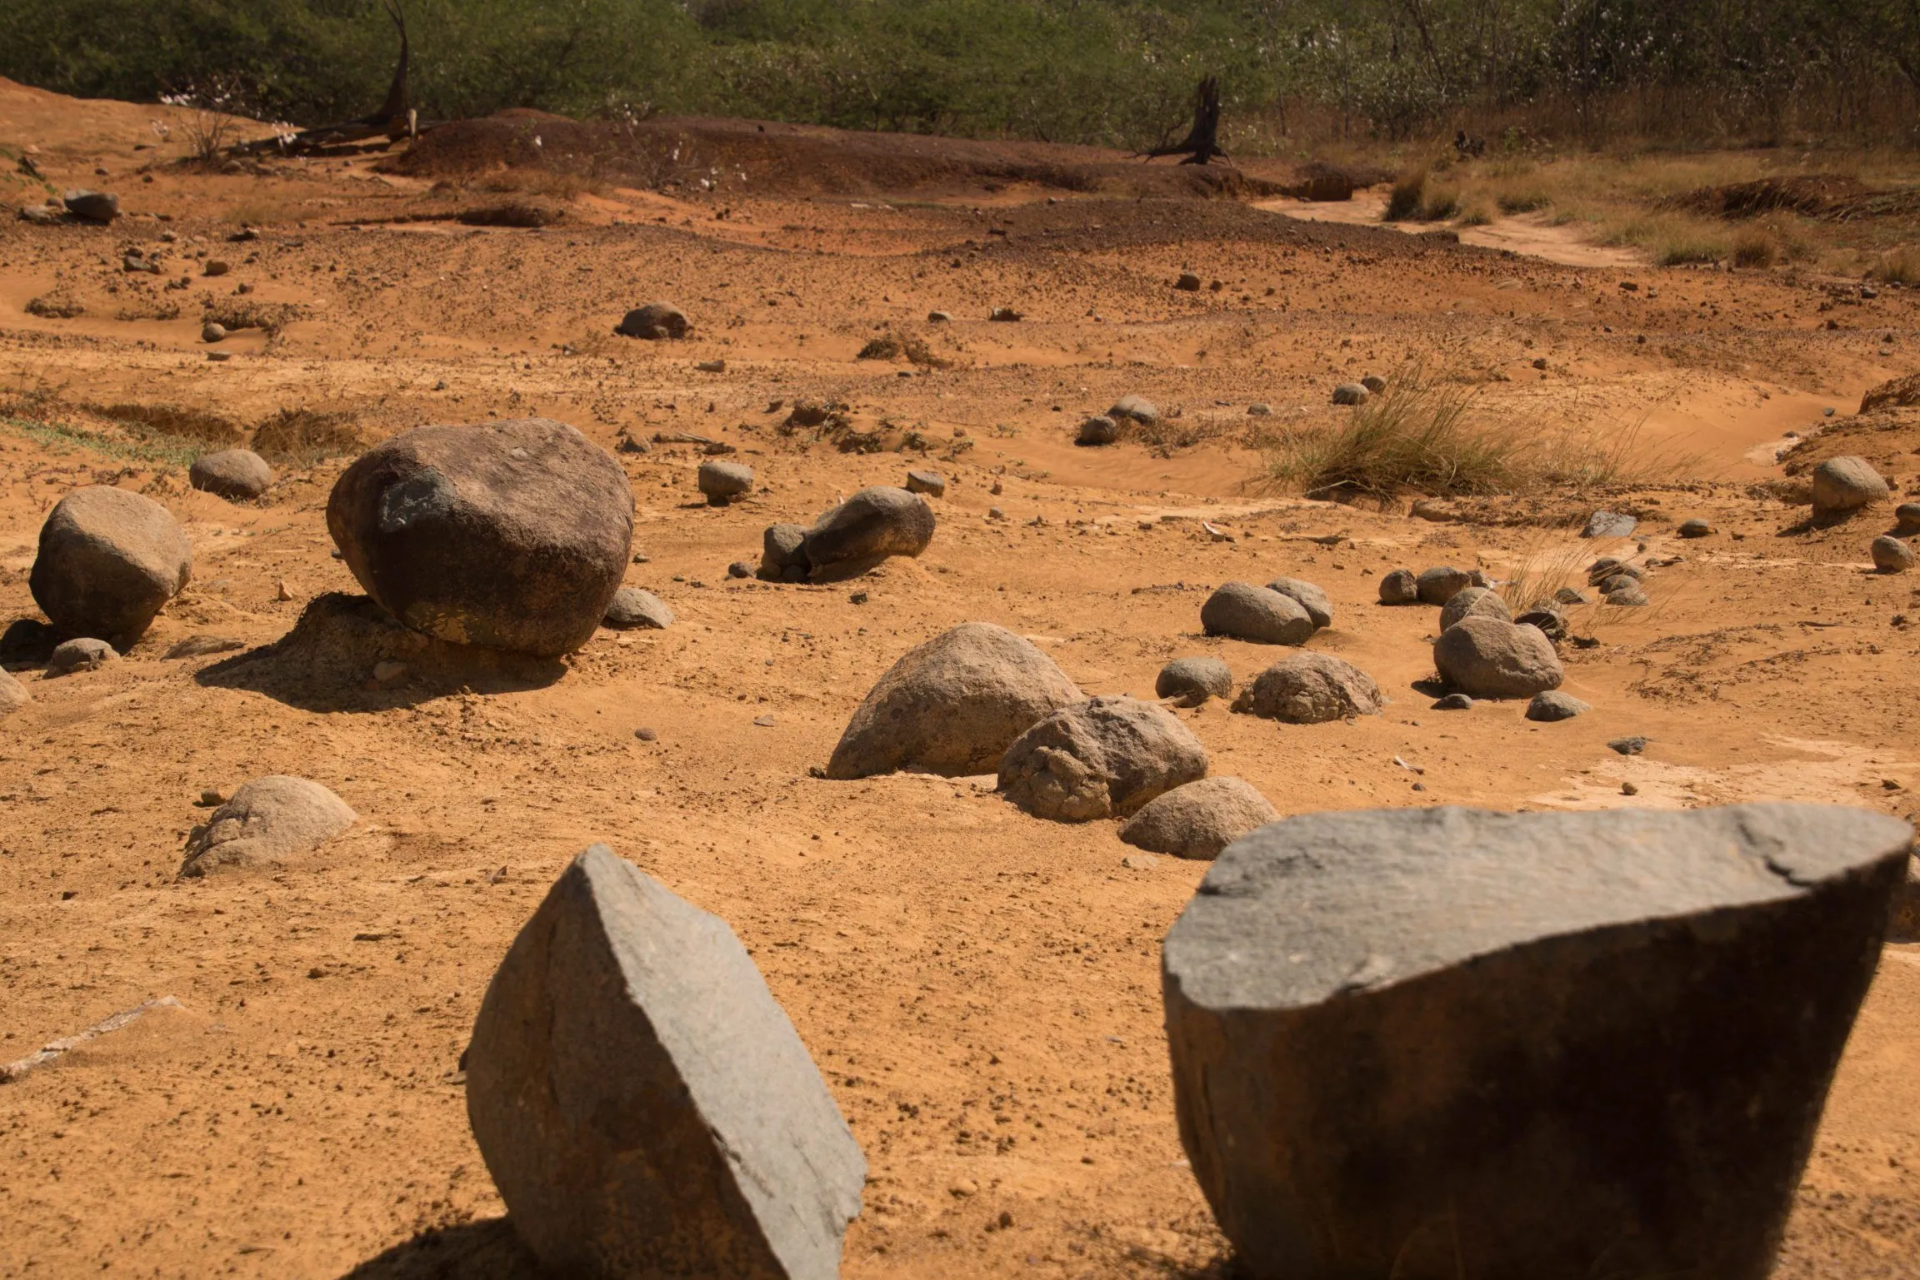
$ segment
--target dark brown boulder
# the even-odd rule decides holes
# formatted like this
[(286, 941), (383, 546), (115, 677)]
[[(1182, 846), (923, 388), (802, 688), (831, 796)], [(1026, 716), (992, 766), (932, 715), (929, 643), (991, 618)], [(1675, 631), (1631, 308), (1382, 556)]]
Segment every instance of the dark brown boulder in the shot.
[(580, 648), (599, 625), (629, 563), (633, 503), (625, 475), (611, 456), (563, 422), (523, 418), (475, 426), (429, 426), (398, 435), (364, 454), (338, 479), (328, 504), (327, 525), (349, 568), (374, 599), (410, 627), (447, 641), (552, 657)]
[(892, 556), (918, 557), (932, 541), (936, 522), (932, 508), (924, 498), (907, 490), (886, 486), (875, 486), (856, 492), (842, 504), (825, 514), (805, 533), (804, 552), (816, 578), (829, 571), (836, 573), (858, 572)]
[(28, 581), (34, 598), (58, 631), (107, 640), (124, 649), (145, 632), (157, 612), (185, 586), (191, 575), (191, 546), (179, 525), (165, 507), (139, 494), (103, 485), (73, 490), (55, 506), (40, 530), (38, 552)]

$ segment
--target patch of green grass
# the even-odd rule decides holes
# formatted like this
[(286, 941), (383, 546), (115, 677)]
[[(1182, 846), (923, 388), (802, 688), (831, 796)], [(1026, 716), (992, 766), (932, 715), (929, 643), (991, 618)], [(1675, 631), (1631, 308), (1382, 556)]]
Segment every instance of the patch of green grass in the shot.
[(60, 450), (79, 448), (119, 461), (154, 463), (185, 468), (208, 449), (203, 441), (157, 434), (140, 440), (127, 440), (63, 424), (12, 417), (0, 417), (0, 427), (14, 434)]

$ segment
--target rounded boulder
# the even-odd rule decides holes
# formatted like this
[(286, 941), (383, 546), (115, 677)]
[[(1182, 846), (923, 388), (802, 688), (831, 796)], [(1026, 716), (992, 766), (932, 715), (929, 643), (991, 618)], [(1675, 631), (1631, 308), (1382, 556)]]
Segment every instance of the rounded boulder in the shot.
[(710, 460), (700, 463), (697, 475), (698, 489), (712, 506), (726, 506), (735, 498), (743, 496), (752, 490), (754, 479), (753, 468), (744, 464)]
[(1470, 616), (1488, 616), (1510, 621), (1513, 615), (1504, 598), (1490, 588), (1469, 586), (1455, 593), (1442, 608), (1440, 626), (1443, 631)]
[(184, 587), (191, 577), (192, 550), (182, 529), (165, 507), (139, 494), (100, 485), (72, 491), (54, 507), (41, 529), (29, 583), (32, 596), (59, 631), (109, 640), (125, 647), (144, 633), (159, 610)]
[(826, 768), (829, 779), (852, 779), (903, 770), (958, 776), (990, 772), (1019, 735), (1058, 709), (1080, 702), (1084, 695), (1044, 652), (1022, 637), (993, 624), (974, 622), (959, 625), (910, 650), (883, 675), (853, 714)]
[(1868, 461), (1856, 456), (1840, 456), (1825, 460), (1813, 469), (1811, 481), (1813, 507), (1817, 516), (1846, 514), (1886, 499), (1891, 494), (1886, 481)]
[(1306, 643), (1314, 631), (1314, 624), (1306, 608), (1296, 600), (1271, 589), (1242, 582), (1230, 582), (1217, 589), (1201, 608), (1201, 621), (1206, 634), (1226, 636), (1256, 643), (1298, 645)]
[(1911, 569), (1915, 562), (1914, 552), (1908, 544), (1897, 537), (1883, 535), (1873, 539), (1870, 545), (1870, 555), (1876, 570), (1882, 573), (1900, 573)]
[(1082, 422), (1078, 430), (1075, 443), (1081, 446), (1094, 447), (1112, 444), (1118, 439), (1119, 426), (1113, 418), (1102, 415), (1095, 415)]
[(999, 765), (999, 788), (1017, 806), (1036, 817), (1063, 822), (1081, 822), (1114, 816), (1127, 816), (1165, 792), (1205, 776), (1208, 765), (1206, 750), (1192, 732), (1164, 707), (1126, 697), (1104, 697), (1061, 708), (1025, 731), (1009, 746)]
[(932, 507), (922, 496), (889, 486), (875, 486), (859, 491), (820, 518), (807, 532), (803, 549), (815, 573), (828, 569), (847, 570), (868, 567), (890, 556), (918, 556), (928, 547), (934, 534), (936, 522)]
[(274, 482), (274, 472), (262, 457), (248, 449), (228, 449), (202, 455), (190, 465), (189, 478), (192, 487), (231, 500), (253, 500), (264, 494)]
[(191, 833), (181, 876), (199, 878), (218, 867), (291, 856), (309, 851), (346, 830), (357, 820), (357, 813), (326, 787), (303, 778), (275, 775), (249, 781), (209, 816), (208, 822)]
[(1530, 698), (1535, 694), (1558, 688), (1564, 678), (1560, 661), (1546, 635), (1537, 628), (1484, 616), (1471, 616), (1441, 634), (1433, 649), (1438, 672), (1447, 683), (1475, 698)]
[(1341, 658), (1319, 653), (1299, 653), (1280, 660), (1254, 678), (1235, 701), (1233, 711), (1292, 724), (1318, 724), (1379, 713), (1385, 702), (1376, 683), (1364, 672)]
[(1172, 660), (1166, 664), (1156, 678), (1155, 692), (1157, 697), (1174, 701), (1179, 705), (1190, 707), (1202, 705), (1211, 697), (1225, 697), (1232, 692), (1233, 676), (1227, 663), (1217, 658), (1193, 657)]
[(679, 339), (686, 337), (690, 327), (688, 319), (678, 308), (663, 302), (656, 302), (628, 311), (614, 331), (617, 335), (646, 340)]
[(633, 502), (625, 474), (610, 455), (563, 422), (534, 418), (467, 426), (429, 426), (388, 439), (357, 459), (335, 483), (327, 508), (327, 526), (349, 569), (374, 600), (409, 627), (445, 641), (551, 657), (574, 651), (591, 638), (621, 582), (630, 554)]
[(1417, 578), (1418, 597), (1421, 603), (1436, 606), (1445, 606), (1454, 596), (1467, 587), (1477, 585), (1471, 572), (1458, 569), (1451, 566), (1440, 566), (1424, 570)]
[(1279, 818), (1278, 812), (1254, 786), (1237, 777), (1203, 778), (1168, 791), (1146, 805), (1122, 826), (1119, 835), (1124, 842), (1152, 852), (1193, 859), (1213, 859), (1229, 844), (1248, 833)]
[(667, 629), (675, 623), (675, 615), (669, 606), (652, 593), (638, 588), (622, 587), (614, 593), (603, 616), (604, 625), (615, 630), (649, 629)]
[(1333, 608), (1329, 598), (1321, 588), (1307, 581), (1288, 577), (1278, 577), (1267, 584), (1267, 589), (1292, 598), (1306, 610), (1316, 631), (1332, 626)]
[(1419, 602), (1418, 579), (1410, 569), (1396, 569), (1383, 576), (1379, 584), (1378, 593), (1381, 604), (1391, 606), (1411, 605)]

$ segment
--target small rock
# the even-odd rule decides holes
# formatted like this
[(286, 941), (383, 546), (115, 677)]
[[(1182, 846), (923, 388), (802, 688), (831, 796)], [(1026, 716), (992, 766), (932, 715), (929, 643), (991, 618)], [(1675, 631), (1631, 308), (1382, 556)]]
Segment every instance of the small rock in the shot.
[(1130, 394), (1122, 397), (1109, 408), (1105, 416), (1117, 422), (1129, 422), (1144, 427), (1152, 427), (1161, 420), (1161, 413), (1153, 403), (1138, 395)]
[(1448, 694), (1436, 700), (1432, 705), (1432, 710), (1443, 711), (1464, 711), (1471, 710), (1474, 705), (1474, 699), (1466, 694), (1457, 692)]
[(1890, 491), (1885, 479), (1864, 459), (1853, 456), (1841, 456), (1825, 460), (1815, 467), (1812, 476), (1812, 496), (1815, 516), (1822, 517), (1846, 514), (1886, 499)]
[(951, 314), (943, 310), (931, 310), (927, 316), (928, 323), (942, 324), (951, 323), (952, 319)]
[(1221, 659), (1206, 657), (1174, 659), (1165, 665), (1156, 678), (1155, 693), (1157, 698), (1173, 700), (1179, 706), (1196, 707), (1215, 697), (1224, 698), (1232, 692), (1233, 676), (1228, 664)]
[(1587, 577), (1590, 586), (1604, 586), (1610, 579), (1623, 574), (1635, 579), (1641, 578), (1644, 571), (1637, 566), (1630, 565), (1612, 557), (1604, 557), (1597, 560), (1588, 568)]
[(989, 316), (989, 321), (1005, 323), (1020, 322), (1023, 318), (1022, 313), (1013, 308), (1004, 306), (994, 308)]
[(1535, 605), (1514, 619), (1517, 624), (1537, 627), (1556, 645), (1564, 641), (1569, 633), (1569, 623), (1566, 615), (1557, 608), (1543, 603)]
[(1361, 379), (1361, 385), (1371, 393), (1376, 395), (1384, 393), (1388, 386), (1387, 380), (1383, 377), (1376, 374), (1369, 374)]
[(1316, 631), (1330, 627), (1333, 620), (1333, 606), (1324, 591), (1316, 585), (1307, 581), (1289, 577), (1279, 577), (1266, 584), (1267, 589), (1292, 598), (1306, 610)]
[(767, 581), (784, 581), (787, 570), (798, 569), (803, 581), (809, 565), (804, 550), (807, 531), (799, 525), (782, 523), (770, 526), (763, 532), (763, 552), (759, 575)]
[(1630, 537), (1639, 523), (1636, 517), (1604, 510), (1596, 510), (1590, 516), (1581, 535), (1584, 539)]
[(1557, 603), (1568, 605), (1578, 605), (1588, 603), (1588, 599), (1584, 593), (1575, 588), (1569, 587), (1563, 587), (1556, 590), (1554, 598)]
[(1179, 274), (1174, 285), (1176, 291), (1199, 292), (1203, 286), (1202, 278), (1197, 274), (1190, 272), (1184, 272)]
[(686, 316), (678, 308), (666, 303), (655, 302), (627, 312), (614, 331), (618, 335), (644, 340), (683, 339), (691, 328)]
[(1381, 579), (1378, 590), (1380, 602), (1384, 605), (1395, 606), (1419, 603), (1420, 599), (1419, 583), (1414, 573), (1407, 569), (1395, 569)]
[(908, 471), (906, 486), (907, 492), (935, 497), (943, 497), (947, 486), (947, 479), (939, 473), (923, 470)]
[(994, 521), (1003, 521), (1007, 518), (1003, 509), (997, 506), (993, 506), (988, 509), (987, 518)]
[(777, 723), (776, 717), (770, 714), (755, 717), (752, 722), (755, 727), (774, 727)]
[(208, 259), (203, 266), (203, 276), (210, 278), (223, 277), (231, 272), (231, 265), (224, 260)]
[(1247, 833), (1278, 819), (1279, 814), (1258, 790), (1238, 777), (1209, 777), (1190, 782), (1164, 793), (1144, 806), (1120, 828), (1120, 840), (1149, 851), (1190, 859), (1213, 859), (1227, 846)]
[(1084, 447), (1094, 447), (1112, 444), (1118, 439), (1118, 425), (1112, 418), (1105, 416), (1093, 416), (1082, 422), (1078, 430), (1075, 443)]
[(755, 569), (751, 563), (746, 561), (734, 561), (728, 565), (728, 574), (730, 578), (739, 579), (748, 579), (754, 576)]
[(1551, 723), (1570, 719), (1591, 710), (1590, 705), (1561, 691), (1546, 691), (1534, 696), (1527, 707), (1525, 718), (1531, 721)]
[(932, 509), (924, 497), (896, 488), (877, 486), (861, 490), (823, 516), (807, 532), (804, 551), (817, 579), (823, 570), (861, 571), (890, 556), (919, 556), (931, 542), (937, 523)]
[(99, 223), (111, 223), (120, 216), (120, 202), (117, 194), (83, 189), (66, 191), (61, 200), (67, 212), (84, 221)]
[(264, 494), (274, 481), (273, 470), (259, 455), (250, 450), (235, 448), (204, 454), (194, 460), (189, 469), (189, 479), (192, 487), (231, 500), (254, 500)]
[(211, 362), (218, 362), (223, 363), (232, 360), (232, 353), (227, 351), (208, 351), (206, 354), (206, 359)]
[(1685, 521), (1677, 528), (1678, 535), (1683, 538), (1692, 539), (1707, 537), (1713, 534), (1714, 528), (1707, 520), (1699, 518), (1693, 518)]
[(66, 675), (81, 671), (92, 671), (119, 657), (118, 653), (105, 641), (93, 638), (77, 638), (63, 642), (55, 647), (47, 665), (46, 674), (50, 677)]
[(1269, 404), (1257, 402), (1249, 405), (1247, 412), (1248, 416), (1261, 417), (1271, 416), (1272, 410)]
[(849, 599), (850, 603), (857, 605), (863, 605), (869, 602), (870, 596), (868, 592), (864, 590), (860, 590), (850, 594)]
[(696, 371), (708, 373), (725, 373), (727, 366), (725, 359), (715, 359), (711, 360), (698, 362), (695, 367)]
[(1621, 584), (1608, 591), (1605, 596), (1605, 603), (1621, 607), (1642, 607), (1650, 604), (1650, 599), (1641, 585), (1636, 580), (1628, 579)]
[(1444, 606), (1457, 594), (1468, 587), (1486, 584), (1476, 583), (1474, 573), (1449, 566), (1438, 566), (1422, 571), (1417, 580), (1417, 594), (1420, 602), (1431, 606)]
[(1257, 643), (1297, 645), (1306, 643), (1314, 631), (1313, 621), (1306, 608), (1293, 598), (1269, 589), (1242, 582), (1229, 582), (1216, 590), (1201, 608), (1201, 622), (1207, 635), (1221, 635)]
[(1560, 662), (1549, 639), (1535, 627), (1518, 625), (1494, 617), (1470, 616), (1442, 633), (1434, 645), (1434, 658), (1441, 677), (1460, 691), (1477, 698), (1522, 698), (1559, 687), (1564, 677)]
[(1364, 385), (1357, 383), (1349, 383), (1337, 386), (1332, 393), (1332, 403), (1341, 406), (1357, 406), (1365, 404), (1372, 395)]
[(1895, 512), (1899, 533), (1906, 534), (1920, 532), (1920, 503), (1906, 502), (1896, 507)]
[(728, 505), (735, 498), (743, 496), (752, 490), (754, 478), (752, 468), (744, 464), (709, 460), (700, 464), (697, 478), (698, 488), (712, 506), (721, 507)]
[(999, 764), (999, 787), (1018, 807), (1037, 817), (1065, 823), (1132, 814), (1160, 794), (1206, 775), (1207, 752), (1186, 726), (1162, 706), (1125, 697), (1107, 697), (1065, 706), (1023, 732), (1007, 749)]
[(1642, 754), (1649, 741), (1645, 736), (1632, 736), (1610, 740), (1607, 746), (1617, 753), (1628, 756), (1636, 756)]
[(346, 830), (358, 818), (354, 811), (329, 789), (307, 779), (278, 775), (259, 778), (244, 785), (191, 834), (180, 875), (191, 878), (203, 876), (215, 868), (266, 859), (275, 860), (307, 852)]
[(1904, 572), (1912, 568), (1915, 562), (1914, 551), (1900, 538), (1883, 535), (1873, 539), (1870, 545), (1871, 558), (1877, 571), (1890, 574)]
[(651, 742), (656, 741), (658, 736), (656, 731), (649, 727), (640, 727), (635, 730), (635, 738), (644, 742)]
[(603, 625), (614, 630), (648, 629), (667, 629), (675, 623), (675, 615), (669, 606), (652, 593), (638, 588), (621, 587), (613, 595), (604, 614)]
[(292, 602), (295, 598), (295, 594), (290, 584), (284, 579), (278, 582), (276, 590), (276, 599), (281, 602)]
[(1239, 695), (1232, 707), (1232, 711), (1299, 725), (1319, 724), (1379, 713), (1385, 701), (1371, 677), (1343, 659), (1321, 653), (1303, 652), (1281, 659), (1256, 676)]
[(228, 331), (224, 326), (214, 322), (207, 322), (203, 327), (201, 334), (202, 342), (210, 344), (217, 343), (222, 341), (229, 336)]
[(1158, 859), (1152, 854), (1130, 854), (1123, 856), (1121, 862), (1124, 867), (1131, 870), (1149, 870), (1158, 865)]

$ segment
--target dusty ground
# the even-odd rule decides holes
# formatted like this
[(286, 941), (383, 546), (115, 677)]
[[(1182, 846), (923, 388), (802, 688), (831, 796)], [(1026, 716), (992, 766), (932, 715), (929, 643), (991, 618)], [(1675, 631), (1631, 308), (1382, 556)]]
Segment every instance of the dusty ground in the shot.
[[(445, 180), (377, 172), (378, 156), (187, 173), (142, 107), (68, 102), (0, 83), (0, 146), (28, 146), (53, 186), (110, 185), (132, 215), (112, 230), (0, 223), (0, 624), (35, 615), (26, 576), (45, 511), (76, 483), (118, 482), (165, 501), (194, 541), (195, 581), (124, 662), (60, 681), (20, 668), (35, 701), (0, 725), (0, 1063), (153, 997), (181, 1001), (0, 1090), (0, 1275), (500, 1277), (527, 1273), (467, 1129), (457, 1062), (489, 973), (562, 864), (598, 839), (733, 923), (806, 1040), (873, 1166), (865, 1211), (847, 1239), (847, 1276), (1215, 1275), (1228, 1264), (1175, 1136), (1159, 1008), (1158, 942), (1206, 868), (1169, 859), (1132, 870), (1110, 824), (1056, 827), (1014, 813), (979, 779), (814, 780), (858, 698), (905, 649), (954, 622), (985, 618), (1031, 636), (1088, 692), (1146, 695), (1167, 657), (1213, 652), (1248, 679), (1275, 655), (1198, 635), (1197, 609), (1212, 584), (1288, 573), (1322, 583), (1340, 614), (1314, 645), (1359, 662), (1395, 701), (1366, 723), (1290, 729), (1208, 708), (1187, 715), (1221, 772), (1249, 778), (1283, 811), (1430, 803), (1551, 808), (1795, 798), (1913, 811), (1916, 580), (1867, 573), (1865, 544), (1890, 511), (1822, 531), (1762, 491), (1792, 433), (1865, 432), (1906, 489), (1920, 470), (1913, 422), (1852, 423), (1862, 391), (1919, 364), (1920, 294), (1791, 272), (1725, 274), (1549, 261), (1223, 201), (1038, 190), (918, 190), (898, 201), (531, 182), (512, 172)], [(181, 430), (242, 436), (282, 409), (333, 412), (368, 440), (414, 424), (541, 412), (600, 439), (695, 431), (732, 444), (761, 478), (754, 498), (723, 511), (694, 505), (695, 447), (620, 454), (638, 500), (635, 583), (665, 596), (681, 619), (666, 633), (600, 634), (548, 685), (474, 690), (279, 687), (166, 648), (197, 632), (270, 643), (317, 593), (354, 588), (327, 541), (321, 507), (344, 458), (296, 459), (266, 502), (241, 507), (186, 489), (180, 441), (128, 430), (105, 410), (128, 404), (192, 410)], [(1332, 423), (1331, 383), (1414, 363), (1479, 385), (1481, 411), (1515, 421), (1637, 432), (1635, 456), (1685, 460), (1660, 483), (1602, 497), (1641, 514), (1653, 608), (1579, 612), (1567, 687), (1597, 710), (1565, 725), (1532, 726), (1508, 705), (1429, 711), (1431, 611), (1372, 604), (1383, 571), (1446, 562), (1545, 577), (1633, 543), (1584, 544), (1562, 527), (1428, 522), (1270, 493), (1246, 431), (1253, 402), (1290, 428)], [(1783, 1277), (1920, 1277), (1920, 946), (1891, 944), (1841, 1070), (1790, 1230)], [(849, 453), (774, 429), (797, 396), (846, 401), (853, 429), (917, 442), (952, 480), (931, 551), (849, 587), (771, 587), (727, 578), (772, 520), (809, 520), (842, 492), (899, 478), (922, 452)], [(298, 864), (181, 883), (173, 877), (201, 795), (274, 771), (315, 777), (351, 802), (363, 824)], [(1131, 391), (1181, 410), (1197, 445), (1074, 449), (1078, 418)], [(698, 331), (670, 346), (611, 337), (624, 309), (659, 297), (680, 303)], [(528, 198), (565, 216), (537, 232), (408, 219)], [(198, 339), (202, 314), (246, 302), (288, 307), (224, 343), (214, 363)], [(878, 331), (921, 336), (947, 368), (853, 358)], [(130, 248), (161, 256), (161, 276), (122, 271)], [(25, 310), (52, 295), (85, 308), (64, 319)], [(1684, 544), (1672, 530), (1697, 514), (1719, 532)], [(1653, 740), (1641, 758), (1605, 748), (1624, 733)], [(1174, 292), (1184, 268), (1222, 288)], [(10, 178), (0, 202), (45, 192)]]

